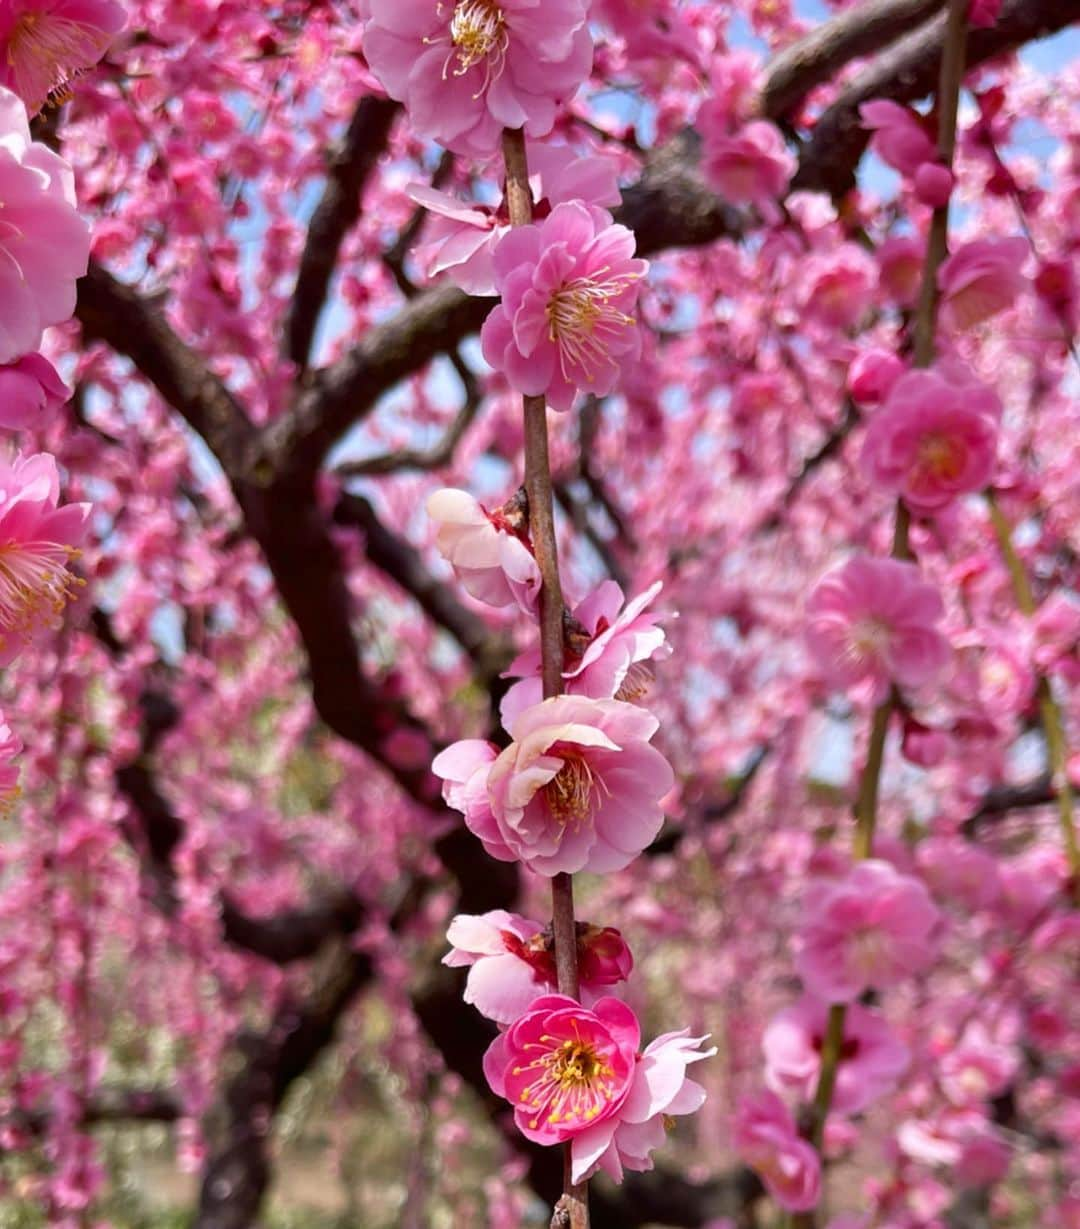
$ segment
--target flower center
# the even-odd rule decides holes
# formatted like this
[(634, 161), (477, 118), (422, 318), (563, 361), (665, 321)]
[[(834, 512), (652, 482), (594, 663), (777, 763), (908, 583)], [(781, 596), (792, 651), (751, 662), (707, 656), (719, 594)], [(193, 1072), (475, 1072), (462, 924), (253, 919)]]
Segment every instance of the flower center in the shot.
[(66, 545), (47, 541), (10, 542), (0, 546), (0, 647), (8, 634), (25, 635), (56, 626), (62, 611), (76, 589), (86, 583), (68, 570), (68, 564), (80, 554), (76, 549)]
[(19, 80), (20, 92), (29, 91), (32, 103), (35, 97), (60, 105), (70, 99), (69, 82), (97, 58), (102, 38), (93, 28), (83, 23), (37, 12), (26, 12), (17, 20), (9, 40), (7, 60)]
[[(485, 74), (483, 82), (475, 97), (479, 97), (491, 82), (501, 75), (509, 42), (509, 35), (503, 10), (492, 0), (460, 0), (455, 5), (449, 28), (451, 49), (444, 62), (442, 74), (444, 81), (451, 70), (455, 76), (464, 76), (474, 65), (485, 63)], [(440, 1), (437, 7), (441, 15), (444, 5)]]
[(604, 277), (605, 270), (601, 269), (591, 276), (571, 279), (552, 295), (545, 309), (549, 327), (549, 339), (558, 347), (563, 376), (573, 382), (567, 370), (568, 364), (581, 369), (590, 377), (599, 367), (612, 363), (607, 345), (622, 330), (635, 323), (635, 318), (619, 310), (615, 303), (639, 275), (627, 274)]
[(963, 471), (963, 450), (955, 439), (938, 433), (931, 433), (920, 442), (917, 461), (918, 468), (924, 475), (947, 481), (955, 481)]
[(542, 1053), (524, 1067), (515, 1068), (515, 1074), (534, 1071), (537, 1077), (520, 1092), (521, 1102), (540, 1112), (530, 1122), (531, 1129), (537, 1129), (541, 1113), (549, 1124), (569, 1123), (594, 1120), (614, 1097), (616, 1084), (613, 1068), (603, 1059), (594, 1043), (577, 1038), (562, 1039), (544, 1034), (538, 1043), (526, 1044), (525, 1049), (542, 1049)]
[(565, 826), (572, 822), (578, 824), (587, 819), (591, 812), (592, 793), (595, 782), (592, 771), (587, 762), (577, 753), (560, 753), (563, 763), (557, 774), (544, 788), (545, 799), (552, 816), (560, 825)]
[(614, 698), (626, 702), (635, 702), (643, 698), (649, 691), (655, 679), (655, 673), (649, 662), (634, 662), (630, 666)]

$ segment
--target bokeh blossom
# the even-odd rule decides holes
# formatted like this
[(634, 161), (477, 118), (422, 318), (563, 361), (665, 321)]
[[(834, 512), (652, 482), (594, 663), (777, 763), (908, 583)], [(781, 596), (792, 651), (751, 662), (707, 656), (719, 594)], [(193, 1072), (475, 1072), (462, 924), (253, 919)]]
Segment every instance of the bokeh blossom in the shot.
[(1022, 269), (1030, 251), (1027, 239), (1018, 236), (1004, 239), (982, 239), (963, 245), (944, 261), (938, 273), (938, 286), (941, 293), (940, 319), (944, 327), (953, 331), (963, 331), (978, 325), (1011, 305), (1027, 284)]
[(808, 1211), (817, 1206), (821, 1195), (821, 1164), (819, 1155), (813, 1146), (800, 1136), (792, 1114), (783, 1101), (773, 1092), (763, 1090), (755, 1095), (741, 1099), (736, 1113), (734, 1127), (734, 1145), (741, 1159), (758, 1174), (770, 1195), (779, 1206), (789, 1211)]
[(22, 429), (33, 426), (40, 426), (70, 398), (71, 393), (50, 362), (39, 353), (30, 353), (7, 365), (0, 367), (0, 426), (9, 429)]
[(747, 203), (761, 206), (772, 204), (783, 198), (796, 165), (795, 159), (787, 149), (779, 130), (771, 123), (758, 120), (746, 124), (733, 134), (707, 132), (702, 161), (702, 169), (707, 179), (726, 200), (736, 204)]

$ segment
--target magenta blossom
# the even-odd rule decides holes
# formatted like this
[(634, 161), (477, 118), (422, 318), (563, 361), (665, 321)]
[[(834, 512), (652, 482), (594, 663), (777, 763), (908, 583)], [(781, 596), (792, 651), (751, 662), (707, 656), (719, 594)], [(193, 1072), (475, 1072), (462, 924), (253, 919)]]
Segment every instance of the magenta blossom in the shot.
[[(909, 1049), (896, 1037), (882, 1016), (857, 1004), (850, 1004), (846, 1010), (844, 1035), (832, 1104), (837, 1113), (856, 1114), (893, 1088), (909, 1064)], [(807, 995), (795, 1005), (778, 1013), (767, 1026), (762, 1041), (766, 1067), (766, 1081), (777, 1093), (790, 1092), (807, 1101), (813, 1100), (820, 1072), (822, 1050), (829, 1011), (828, 1004)]]
[(529, 547), (523, 539), (524, 529), (516, 515), (505, 506), (490, 513), (466, 491), (444, 488), (433, 493), (427, 500), (427, 512), (436, 525), (436, 546), (453, 567), (464, 588), (476, 599), (498, 608), (515, 603), (528, 615), (535, 611), (541, 585), (539, 568)]
[(787, 149), (779, 130), (771, 123), (759, 120), (746, 124), (733, 135), (706, 135), (702, 164), (706, 177), (722, 196), (733, 203), (770, 204), (784, 197), (796, 164), (795, 159)]
[(486, 157), (498, 148), (503, 128), (524, 128), (528, 136), (543, 137), (551, 131), (559, 105), (571, 98), (592, 68), (592, 42), (586, 23), (586, 0), (460, 0), (437, 3), (432, 0), (372, 0), (362, 46), (368, 63), (391, 97), (405, 103), (414, 132), (470, 157)]
[(923, 164), (937, 160), (937, 150), (921, 118), (908, 108), (888, 99), (876, 99), (862, 104), (858, 110), (862, 126), (872, 132), (870, 148), (881, 160), (907, 178), (913, 178)]
[(940, 914), (920, 880), (901, 874), (888, 862), (874, 859), (859, 862), (838, 882), (812, 883), (804, 896), (801, 947), (795, 964), (807, 991), (830, 1002), (851, 1002), (868, 989), (883, 989), (923, 969), (934, 958)]
[(817, 1206), (821, 1195), (821, 1161), (816, 1149), (800, 1136), (791, 1112), (775, 1093), (764, 1090), (753, 1097), (741, 1099), (735, 1118), (734, 1133), (735, 1149), (746, 1164), (758, 1174), (771, 1197), (786, 1211), (808, 1211)]
[[(625, 605), (622, 590), (614, 581), (605, 580), (574, 608), (573, 616), (578, 628), (567, 636), (563, 676), (565, 693), (636, 702), (648, 691), (653, 678), (650, 660), (670, 652), (663, 629), (656, 624), (658, 616), (647, 609), (663, 587), (659, 581)], [(542, 699), (540, 650), (534, 647), (517, 657), (503, 677), (521, 677), (508, 691), (501, 705), (503, 723), (508, 726), (519, 712)]]
[(50, 97), (62, 98), (72, 80), (101, 59), (112, 40), (125, 24), (125, 10), (114, 0), (8, 0), (0, 9), (0, 84), (13, 90), (21, 97), (31, 115), (37, 112)]
[(577, 203), (559, 204), (543, 222), (514, 229), (502, 238), (494, 254), (495, 280), (503, 300), (486, 319), (481, 336), (484, 357), (493, 368), (504, 373), (511, 386), (525, 395), (546, 395), (553, 409), (569, 410), (579, 390), (604, 396), (616, 386), (622, 366), (638, 358), (641, 337), (633, 311), (648, 263), (633, 257), (635, 238), (625, 227), (607, 224), (606, 214)]
[(648, 741), (660, 724), (650, 713), (629, 703), (560, 695), (518, 713), (508, 731), (515, 741), (500, 754), (492, 744), (475, 740), (456, 743), (436, 757), (432, 770), (445, 781), (444, 797), (461, 812), (490, 855), (501, 860), (520, 860), (541, 875), (622, 869), (655, 838), (664, 820), (660, 801), (675, 782), (670, 764)]
[(914, 563), (857, 556), (830, 571), (817, 585), (807, 601), (805, 634), (808, 646), (827, 682), (839, 688), (857, 688), (875, 703), (883, 700), (892, 684), (909, 688), (922, 687), (940, 676), (951, 658), (949, 643), (936, 628), (945, 611), (937, 588), (923, 579)]
[(49, 454), (37, 454), (0, 463), (0, 665), (7, 665), (30, 639), (58, 625), (60, 614), (80, 582), (69, 570), (89, 512), (88, 504), (72, 504), (59, 508), (59, 481), (55, 461)]
[(23, 748), (22, 741), (13, 732), (4, 717), (0, 713), (0, 819), (10, 816), (20, 797), (19, 775), (20, 771), (17, 759)]
[[(459, 915), (452, 920), (446, 937), (454, 948), (442, 961), (450, 967), (470, 967), (464, 999), (498, 1024), (508, 1025), (521, 1016), (538, 996), (558, 989), (550, 931), (519, 915), (497, 910), (479, 916)], [(599, 996), (598, 992), (629, 977), (633, 963), (631, 954), (617, 929), (578, 925), (578, 966), (582, 1003), (589, 1007)]]
[(640, 1028), (632, 1010), (615, 998), (602, 998), (589, 1010), (564, 995), (546, 995), (534, 1000), (528, 1011), (492, 1042), (484, 1057), (484, 1073), (493, 1091), (513, 1104), (516, 1124), (526, 1138), (541, 1144), (561, 1143), (616, 1115), (631, 1090), (640, 1040)]
[(23, 356), (13, 363), (0, 367), (0, 427), (16, 430), (40, 425), (69, 400), (71, 393), (49, 361), (36, 352)]
[(876, 486), (899, 494), (914, 511), (926, 514), (940, 511), (961, 495), (982, 489), (989, 482), (994, 470), (1001, 405), (994, 391), (964, 373), (918, 370), (907, 373), (894, 384), (881, 411), (870, 421), (859, 462), (868, 480)]
[(954, 332), (970, 329), (1010, 306), (1027, 283), (1021, 270), (1029, 252), (1028, 241), (1020, 236), (998, 240), (987, 239), (974, 241), (958, 249), (940, 267), (937, 280), (941, 295), (940, 317), (944, 326)]
[(0, 272), (0, 364), (10, 364), (39, 346), (44, 328), (66, 321), (75, 310), (75, 280), (86, 272), (89, 252), (88, 228), (76, 212), (72, 173), (64, 161), (44, 145), (31, 141), (25, 108), (17, 95), (0, 87)]
[(882, 402), (900, 377), (907, 369), (906, 364), (892, 352), (877, 347), (860, 352), (853, 360), (848, 370), (847, 385), (852, 399), (859, 405), (875, 406)]

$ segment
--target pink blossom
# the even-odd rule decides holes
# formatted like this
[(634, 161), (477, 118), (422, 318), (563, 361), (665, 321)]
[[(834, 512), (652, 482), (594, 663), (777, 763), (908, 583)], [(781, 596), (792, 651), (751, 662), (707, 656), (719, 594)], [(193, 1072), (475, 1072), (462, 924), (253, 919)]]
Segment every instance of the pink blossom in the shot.
[(603, 214), (576, 203), (559, 204), (541, 223), (514, 229), (502, 238), (494, 254), (495, 281), (503, 300), (486, 319), (481, 336), (484, 357), (521, 394), (546, 395), (552, 409), (569, 410), (579, 390), (604, 395), (616, 386), (622, 365), (635, 360), (640, 348), (640, 335), (633, 311), (648, 262), (632, 258), (636, 239), (625, 227), (606, 224)]
[(541, 137), (551, 132), (559, 104), (571, 98), (588, 74), (592, 63), (592, 42), (586, 23), (586, 0), (466, 0), (439, 4), (426, 0), (372, 0), (362, 46), (368, 63), (391, 97), (405, 103), (414, 132), (474, 158), (489, 155), (498, 148), (503, 128), (524, 128), (528, 136)]
[(539, 568), (524, 538), (523, 518), (509, 504), (490, 513), (467, 492), (446, 487), (433, 493), (427, 500), (427, 512), (436, 525), (436, 546), (453, 568), (464, 589), (477, 599), (498, 608), (516, 603), (524, 613), (531, 614), (535, 611), (541, 585)]
[[(448, 967), (470, 967), (464, 998), (487, 1017), (505, 1026), (521, 1016), (538, 996), (558, 989), (550, 930), (519, 915), (497, 910), (479, 916), (457, 915), (452, 921), (446, 936), (454, 949), (442, 960)], [(582, 1005), (589, 1006), (599, 997), (599, 991), (626, 979), (632, 968), (632, 957), (618, 930), (582, 925), (578, 938), (578, 958)]]
[(919, 370), (906, 373), (893, 387), (882, 410), (870, 421), (859, 462), (867, 479), (877, 487), (898, 493), (912, 509), (923, 514), (939, 512), (961, 495), (982, 489), (990, 480), (995, 467), (1000, 401), (991, 389), (963, 373)]
[(15, 430), (33, 426), (41, 426), (52, 414), (69, 400), (71, 393), (49, 361), (37, 352), (24, 355), (13, 363), (0, 367), (0, 427)]
[(920, 880), (898, 873), (889, 862), (872, 859), (857, 863), (841, 881), (810, 886), (804, 895), (801, 943), (795, 966), (809, 992), (830, 1002), (850, 1002), (869, 989), (884, 989), (922, 970), (935, 957), (934, 933), (941, 917)]
[(25, 107), (16, 95), (0, 86), (0, 199), (3, 203), (3, 215), (0, 219), (0, 364), (10, 364), (39, 346), (44, 328), (66, 321), (75, 311), (75, 280), (86, 272), (89, 250), (88, 229), (75, 210), (72, 174), (66, 163), (43, 144), (31, 142)]
[[(909, 1049), (898, 1039), (882, 1016), (857, 1004), (849, 1004), (845, 1012), (844, 1038), (832, 1103), (838, 1113), (855, 1114), (891, 1090), (909, 1064)], [(827, 1004), (808, 996), (775, 1016), (764, 1031), (762, 1045), (766, 1066), (766, 1081), (777, 1093), (790, 1092), (807, 1101), (813, 1098), (820, 1073), (821, 1055), (829, 1011)]]
[(879, 267), (879, 282), (881, 289), (895, 300), (900, 306), (911, 307), (917, 301), (925, 259), (925, 245), (921, 240), (912, 236), (896, 236), (885, 241), (877, 250), (876, 255)]
[(940, 317), (944, 326), (952, 331), (964, 331), (977, 325), (1010, 306), (1027, 284), (1021, 270), (1029, 251), (1028, 241), (1020, 236), (998, 240), (990, 239), (976, 240), (958, 249), (940, 267), (937, 280), (941, 296)]
[(945, 611), (936, 587), (924, 580), (914, 563), (857, 556), (830, 571), (813, 590), (807, 603), (805, 634), (810, 651), (829, 684), (867, 692), (872, 702), (881, 702), (892, 684), (913, 689), (923, 686), (939, 677), (950, 660), (950, 645), (936, 628)]
[[(665, 633), (657, 624), (658, 615), (647, 610), (663, 586), (659, 581), (625, 605), (622, 590), (614, 581), (605, 580), (574, 608), (573, 617), (578, 627), (565, 637), (564, 692), (602, 699), (639, 700), (648, 690), (653, 676), (649, 661), (668, 652)], [(536, 647), (516, 657), (504, 676), (522, 678), (508, 690), (501, 707), (502, 722), (508, 725), (521, 710), (539, 702), (542, 697), (540, 652)]]
[(953, 1104), (960, 1106), (976, 1105), (1000, 1095), (1013, 1080), (1020, 1066), (1020, 1057), (1016, 1047), (993, 1038), (982, 1023), (977, 1021), (969, 1025), (960, 1041), (943, 1056), (940, 1068), (942, 1089)]
[(774, 202), (784, 196), (797, 163), (787, 149), (779, 130), (771, 123), (758, 120), (743, 125), (734, 135), (716, 134), (706, 130), (702, 166), (706, 177), (722, 196), (731, 202), (763, 205)]
[(22, 741), (13, 732), (4, 717), (0, 713), (0, 818), (6, 818), (10, 816), (21, 795), (19, 780), (20, 771), (17, 759), (23, 748)]
[(753, 1097), (741, 1099), (735, 1118), (734, 1142), (737, 1153), (761, 1178), (769, 1194), (779, 1206), (789, 1211), (808, 1211), (817, 1206), (821, 1195), (821, 1164), (819, 1155), (812, 1145), (800, 1137), (793, 1116), (782, 1100), (773, 1092), (762, 1090)]
[(920, 166), (937, 158), (937, 150), (926, 129), (922, 118), (906, 107), (888, 99), (877, 99), (861, 104), (859, 111), (862, 126), (872, 132), (870, 148), (881, 160), (907, 178), (914, 177)]
[(971, 0), (968, 13), (968, 23), (972, 29), (991, 28), (996, 25), (1002, 4), (1002, 0)]
[(868, 256), (853, 244), (847, 243), (834, 251), (811, 256), (806, 262), (805, 283), (806, 289), (802, 296), (804, 308), (808, 315), (829, 328), (844, 330), (855, 328), (869, 307), (873, 296), (875, 278), (872, 264)]
[(445, 799), (465, 815), (467, 825), (481, 840), (490, 855), (503, 860), (520, 860), (542, 876), (582, 870), (601, 872), (622, 869), (654, 839), (664, 821), (660, 801), (675, 781), (669, 763), (648, 743), (660, 723), (638, 706), (612, 700), (596, 700), (580, 696), (559, 696), (526, 709), (515, 717), (509, 731), (515, 742), (499, 754), (492, 744), (470, 740), (453, 745), (436, 757), (432, 770), (445, 781)]
[(125, 10), (114, 0), (9, 0), (0, 11), (0, 85), (14, 90), (22, 99), (31, 115), (37, 112), (51, 96), (64, 97), (71, 81), (100, 60), (112, 40), (125, 24)]
[(49, 454), (37, 454), (0, 463), (0, 665), (7, 665), (30, 639), (58, 625), (61, 612), (80, 582), (69, 570), (69, 565), (78, 554), (75, 546), (81, 539), (90, 505), (76, 503), (59, 508), (59, 480), (55, 461)]
[(922, 164), (915, 173), (913, 183), (916, 195), (921, 202), (935, 209), (943, 207), (950, 199), (955, 183), (951, 170), (940, 163), (928, 161)]
[(906, 364), (892, 352), (877, 347), (860, 352), (852, 362), (848, 372), (847, 384), (852, 400), (861, 405), (873, 406), (882, 402), (898, 379), (907, 369)]
[(624, 1170), (641, 1172), (653, 1169), (651, 1153), (663, 1143), (674, 1117), (696, 1112), (706, 1099), (705, 1088), (686, 1076), (686, 1067), (716, 1054), (715, 1047), (704, 1051), (699, 1049), (707, 1037), (692, 1038), (687, 1029), (659, 1036), (639, 1054), (628, 1095), (617, 1113), (576, 1136), (571, 1144), (573, 1181), (585, 1181), (600, 1169), (616, 1182), (621, 1182)]

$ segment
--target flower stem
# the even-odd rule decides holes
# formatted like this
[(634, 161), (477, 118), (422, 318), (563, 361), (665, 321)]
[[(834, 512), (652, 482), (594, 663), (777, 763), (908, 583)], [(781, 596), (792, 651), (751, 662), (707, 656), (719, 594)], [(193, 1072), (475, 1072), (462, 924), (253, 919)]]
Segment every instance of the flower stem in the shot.
[[(543, 694), (548, 699), (562, 691), (563, 647), (563, 601), (558, 566), (545, 400), (542, 395), (523, 397), (525, 448), (525, 487), (528, 498), (530, 536), (543, 583), (540, 598), (540, 630)], [(553, 940), (559, 992), (578, 999), (577, 940), (572, 876), (561, 872), (552, 879)], [(503, 135), (503, 151), (506, 174), (506, 199), (512, 226), (529, 225), (532, 220), (532, 201), (523, 131), (507, 129)], [(589, 1229), (587, 1184), (573, 1184), (571, 1173), (570, 1145), (566, 1144), (563, 1193), (552, 1224), (568, 1225), (570, 1229)]]

